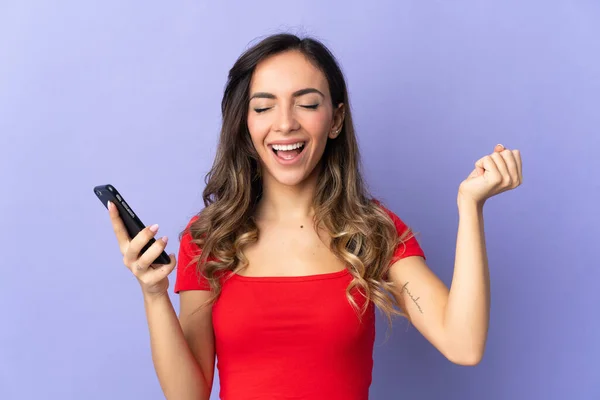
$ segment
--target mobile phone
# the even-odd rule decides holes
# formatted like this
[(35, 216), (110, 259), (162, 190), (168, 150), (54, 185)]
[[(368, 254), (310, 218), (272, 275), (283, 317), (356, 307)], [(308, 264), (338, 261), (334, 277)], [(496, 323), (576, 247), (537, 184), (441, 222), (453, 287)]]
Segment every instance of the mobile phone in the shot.
[[(130, 238), (134, 237), (146, 227), (134, 212), (130, 205), (127, 204), (122, 196), (113, 185), (107, 184), (94, 187), (94, 193), (108, 210), (108, 201), (111, 201), (117, 208), (120, 216), (125, 226)], [(169, 264), (171, 260), (164, 250), (154, 261), (152, 264), (156, 264), (160, 265)], [(151, 238), (149, 242), (144, 246), (140, 253), (141, 254), (147, 250), (156, 240), (155, 238)]]

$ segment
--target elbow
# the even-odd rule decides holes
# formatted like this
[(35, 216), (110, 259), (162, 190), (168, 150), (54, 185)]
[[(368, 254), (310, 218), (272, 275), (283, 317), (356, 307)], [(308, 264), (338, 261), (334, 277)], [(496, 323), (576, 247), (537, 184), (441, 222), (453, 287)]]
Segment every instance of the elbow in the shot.
[(444, 356), (451, 362), (457, 365), (466, 366), (476, 366), (482, 361), (484, 353), (484, 348), (479, 348), (459, 349), (461, 350), (455, 348), (454, 351), (449, 351), (445, 352)]
[(457, 365), (466, 366), (474, 366), (478, 365), (481, 361), (483, 357), (483, 351), (478, 353), (472, 353), (464, 355), (452, 357), (447, 357), (451, 362)]

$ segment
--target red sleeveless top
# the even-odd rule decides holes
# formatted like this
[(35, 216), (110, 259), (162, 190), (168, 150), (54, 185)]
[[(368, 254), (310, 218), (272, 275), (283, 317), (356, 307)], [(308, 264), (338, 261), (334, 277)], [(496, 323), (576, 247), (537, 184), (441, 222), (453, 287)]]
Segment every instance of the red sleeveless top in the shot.
[[(223, 282), (222, 293), (213, 307), (213, 325), (220, 386), (220, 399), (227, 400), (305, 399), (310, 400), (367, 400), (372, 376), (375, 323), (374, 307), (371, 303), (361, 321), (346, 297), (346, 289), (352, 278), (347, 269), (339, 272), (297, 277), (246, 277), (231, 273)], [(191, 236), (186, 231), (181, 240), (174, 292), (178, 293), (185, 290), (210, 290), (207, 281), (196, 274), (195, 265), (189, 265), (191, 260), (200, 250), (191, 240)], [(393, 261), (408, 256), (425, 256), (416, 239), (412, 238), (396, 249)], [(398, 233), (402, 234), (408, 228), (395, 214), (386, 209), (396, 226)], [(360, 307), (363, 297), (355, 295), (355, 299)]]

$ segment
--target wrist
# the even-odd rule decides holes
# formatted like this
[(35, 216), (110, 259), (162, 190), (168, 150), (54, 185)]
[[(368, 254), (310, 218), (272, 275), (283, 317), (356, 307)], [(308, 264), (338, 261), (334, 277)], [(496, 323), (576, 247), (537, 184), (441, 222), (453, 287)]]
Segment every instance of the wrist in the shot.
[(470, 197), (462, 195), (459, 191), (457, 198), (457, 204), (460, 213), (461, 211), (468, 212), (473, 212), (482, 213), (484, 208), (485, 200), (477, 201)]
[(151, 305), (166, 300), (164, 299), (169, 299), (169, 296), (167, 291), (163, 291), (161, 292), (153, 293), (143, 292), (144, 303), (147, 305)]

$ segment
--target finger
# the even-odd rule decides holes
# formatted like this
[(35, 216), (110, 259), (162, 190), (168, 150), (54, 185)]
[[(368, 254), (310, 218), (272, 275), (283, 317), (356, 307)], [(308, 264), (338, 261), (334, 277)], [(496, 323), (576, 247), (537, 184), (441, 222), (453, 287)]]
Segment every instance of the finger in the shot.
[(177, 263), (176, 258), (174, 254), (170, 254), (169, 257), (172, 261), (168, 264), (162, 265), (159, 267), (153, 269), (149, 269), (146, 274), (149, 280), (157, 282), (163, 279), (169, 275), (174, 269)]
[(127, 247), (131, 239), (122, 220), (119, 215), (117, 207), (110, 201), (108, 201), (107, 206), (108, 209), (112, 227), (116, 237), (122, 254), (124, 254)]
[(517, 165), (516, 160), (512, 151), (508, 150), (504, 150), (503, 152), (499, 153), (503, 158), (505, 162), (512, 181), (512, 187), (517, 187), (520, 183), (520, 179)]
[(499, 171), (501, 176), (501, 182), (503, 186), (511, 186), (513, 182), (507, 166), (505, 161), (501, 154), (502, 153), (494, 152), (491, 156)]
[(480, 159), (475, 164), (476, 168), (479, 168), (483, 171), (488, 173), (488, 175), (498, 178), (501, 177), (498, 168), (490, 155), (486, 155)]
[(149, 266), (149, 264), (145, 264), (138, 259), (138, 261), (136, 261), (132, 264), (130, 268), (131, 272), (136, 276), (140, 276), (145, 273), (144, 272), (148, 270)]
[(502, 144), (497, 144), (494, 149), (494, 152), (503, 152), (501, 151), (505, 150), (505, 148)]
[(136, 261), (144, 247), (157, 232), (159, 227), (158, 224), (154, 224), (145, 228), (136, 235), (130, 242), (124, 255), (124, 261), (127, 265)]
[(141, 254), (137, 260), (133, 262), (132, 271), (138, 277), (143, 274), (149, 269), (153, 262), (161, 253), (164, 249), (167, 241), (165, 237), (155, 241), (143, 254)]
[(523, 181), (522, 164), (521, 155), (519, 150), (512, 150), (517, 166), (518, 173), (519, 177), (519, 182), (522, 183)]
[(153, 243), (144, 253), (140, 255), (140, 257), (137, 262), (142, 265), (146, 268), (152, 265), (154, 262), (164, 250), (168, 241), (168, 237), (164, 236)]

